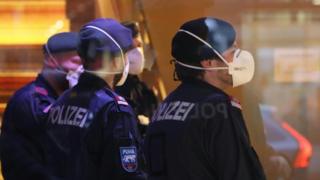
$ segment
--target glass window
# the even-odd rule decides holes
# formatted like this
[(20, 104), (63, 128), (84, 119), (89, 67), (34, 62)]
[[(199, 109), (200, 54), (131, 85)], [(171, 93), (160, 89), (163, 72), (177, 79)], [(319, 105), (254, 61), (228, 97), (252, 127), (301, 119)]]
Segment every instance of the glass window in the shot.
[[(58, 32), (71, 31), (78, 31), (87, 22), (95, 18), (102, 17), (114, 18), (121, 22), (135, 21), (138, 25), (141, 33), (140, 39), (143, 43), (144, 54), (146, 59), (144, 72), (139, 76), (161, 101), (173, 90), (178, 86), (179, 82), (174, 81), (174, 69), (171, 61), (171, 40), (181, 24), (188, 20), (205, 16), (209, 16), (221, 18), (233, 24), (237, 32), (237, 42), (240, 48), (250, 51), (254, 56), (256, 65), (254, 79), (249, 83), (239, 88), (229, 88), (227, 92), (240, 99), (252, 143), (257, 150), (259, 156), (266, 156), (260, 141), (266, 141), (274, 150), (288, 159), (293, 171), (292, 179), (304, 179), (311, 180), (320, 179), (320, 60), (320, 0), (173, 0), (76, 0), (1, 0), (0, 6), (0, 121), (7, 102), (15, 91), (34, 79), (43, 66), (43, 58), (42, 47), (50, 36)], [(303, 158), (305, 163), (300, 163)]]

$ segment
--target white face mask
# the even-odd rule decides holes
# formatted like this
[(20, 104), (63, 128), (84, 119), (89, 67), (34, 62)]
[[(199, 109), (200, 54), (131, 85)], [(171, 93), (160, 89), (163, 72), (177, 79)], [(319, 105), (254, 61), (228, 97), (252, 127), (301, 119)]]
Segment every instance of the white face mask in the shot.
[(144, 66), (145, 59), (144, 58), (144, 54), (142, 48), (135, 48), (127, 52), (127, 57), (129, 61), (130, 65), (129, 72), (129, 74), (137, 75), (141, 73), (142, 73)]
[[(78, 68), (74, 71), (70, 70), (68, 71), (63, 68), (62, 67), (58, 62), (56, 58), (52, 55), (50, 50), (46, 43), (45, 47), (47, 51), (48, 56), (50, 57), (52, 62), (58, 67), (53, 70), (54, 71), (58, 73), (62, 74), (66, 76), (66, 79), (69, 83), (69, 87), (71, 88), (75, 86), (78, 82), (78, 80), (82, 72), (84, 72), (83, 66), (82, 65), (78, 66)], [(47, 63), (46, 61), (45, 63)]]
[[(107, 66), (103, 67), (98, 71), (92, 71), (84, 70), (87, 72), (95, 74), (100, 77), (104, 78), (105, 75), (109, 75), (122, 74), (121, 78), (116, 84), (116, 86), (121, 86), (124, 84), (129, 73), (129, 63), (127, 58), (126, 58), (124, 53), (121, 47), (117, 42), (112, 36), (102, 29), (98, 27), (94, 26), (86, 26), (86, 28), (89, 28), (94, 29), (99, 31), (105, 35), (111, 40), (113, 41), (115, 45), (119, 48), (120, 52), (121, 64), (122, 62), (123, 70), (121, 71), (110, 71), (107, 69), (111, 68)], [(106, 61), (105, 59), (104, 61)]]
[(233, 83), (233, 87), (236, 87), (247, 83), (251, 81), (254, 75), (255, 64), (254, 63), (254, 59), (251, 53), (247, 51), (243, 50), (237, 49), (234, 55), (232, 63), (229, 63), (229, 74), (232, 75)]
[(75, 86), (78, 82), (79, 78), (82, 72), (83, 74), (84, 70), (84, 69), (82, 65), (81, 65), (74, 71), (69, 71), (67, 75), (66, 74), (66, 79), (67, 79), (69, 83), (69, 87), (71, 88)]
[(188, 68), (200, 70), (221, 70), (225, 69), (229, 71), (228, 72), (232, 77), (233, 83), (233, 87), (236, 87), (242, 85), (251, 81), (254, 75), (254, 70), (255, 68), (254, 63), (254, 59), (251, 53), (247, 51), (243, 50), (237, 49), (235, 53), (234, 52), (233, 62), (229, 63), (225, 60), (221, 54), (216, 50), (207, 42), (202, 39), (196, 35), (188, 31), (181, 29), (180, 28), (179, 32), (183, 32), (188, 34), (197, 39), (212, 49), (217, 56), (228, 66), (226, 67), (220, 67), (206, 68), (195, 66), (189, 65), (176, 60), (174, 61), (180, 65)]

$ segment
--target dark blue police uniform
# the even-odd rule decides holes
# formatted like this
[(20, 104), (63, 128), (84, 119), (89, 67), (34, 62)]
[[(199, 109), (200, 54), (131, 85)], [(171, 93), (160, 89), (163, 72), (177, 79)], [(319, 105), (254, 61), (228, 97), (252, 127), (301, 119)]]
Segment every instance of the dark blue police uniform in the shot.
[(104, 80), (92, 74), (85, 72), (80, 77), (78, 85), (64, 93), (52, 107), (50, 110), (47, 126), (47, 132), (50, 139), (47, 148), (49, 156), (50, 171), (57, 176), (66, 179), (75, 179), (80, 180), (85, 179), (89, 180), (110, 179), (114, 180), (131, 179), (144, 179), (140, 167), (141, 156), (140, 139), (137, 127), (135, 116), (127, 102), (123, 98), (112, 92)]
[(3, 117), (3, 122), (1, 130), (1, 140), (0, 138), (1, 147), (0, 151), (3, 175), (6, 180), (14, 180), (29, 179), (38, 180), (55, 179), (50, 176), (44, 167), (45, 165), (45, 156), (43, 151), (44, 133), (44, 124), (46, 117), (48, 108), (58, 97), (56, 93), (40, 73), (35, 81), (30, 83), (21, 89), (17, 91), (9, 101)]
[(241, 106), (238, 102), (231, 98), (221, 90), (201, 80), (184, 80), (181, 85), (168, 96), (156, 112), (148, 129), (145, 144), (145, 149), (148, 171), (150, 180), (213, 180), (217, 179), (222, 180), (258, 180), (265, 179), (259, 160), (251, 146), (246, 128), (241, 111)]
[[(56, 179), (49, 174), (45, 166), (46, 166), (45, 142), (47, 142), (45, 134), (44, 124), (50, 107), (57, 98), (59, 96), (46, 80), (44, 76), (40, 74), (35, 81), (18, 90), (10, 100), (4, 114), (1, 138), (0, 142), (1, 146), (0, 151), (4, 178), (7, 180), (15, 180), (28, 179), (37, 180)], [(43, 47), (45, 56), (54, 56), (55, 53), (62, 53), (74, 51), (76, 50), (78, 43), (78, 34), (70, 32), (63, 32), (51, 36)], [(45, 66), (43, 71), (53, 71), (57, 70)], [(61, 78), (57, 83), (64, 83)]]

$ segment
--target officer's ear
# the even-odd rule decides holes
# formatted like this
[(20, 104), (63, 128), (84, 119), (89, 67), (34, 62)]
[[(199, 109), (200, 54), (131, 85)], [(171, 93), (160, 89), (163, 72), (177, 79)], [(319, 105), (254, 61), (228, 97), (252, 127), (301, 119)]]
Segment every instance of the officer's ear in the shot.
[(215, 60), (211, 60), (207, 59), (209, 60), (204, 60), (200, 61), (201, 66), (205, 68), (210, 68), (218, 66), (217, 65), (217, 61)]

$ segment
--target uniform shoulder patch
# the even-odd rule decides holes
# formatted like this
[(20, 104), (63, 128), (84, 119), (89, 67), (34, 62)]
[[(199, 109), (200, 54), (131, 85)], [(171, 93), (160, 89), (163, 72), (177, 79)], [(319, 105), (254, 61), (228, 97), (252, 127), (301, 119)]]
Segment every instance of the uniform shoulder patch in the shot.
[(232, 107), (233, 106), (237, 108), (242, 110), (242, 108), (241, 104), (239, 100), (231, 96), (230, 99)]
[(35, 92), (45, 96), (48, 96), (48, 91), (44, 88), (37, 86), (35, 88)]
[(125, 99), (126, 98), (124, 98), (120, 96), (115, 96), (115, 98), (118, 104), (128, 106), (129, 105)]
[(137, 150), (135, 146), (131, 146), (129, 147), (120, 147), (120, 151), (121, 163), (124, 170), (130, 173), (136, 171), (138, 166), (137, 154)]
[(128, 102), (125, 100), (126, 99), (120, 96), (114, 92), (113, 92), (110, 90), (106, 88), (105, 87), (104, 92), (109, 95), (112, 99), (113, 100), (118, 104), (121, 105), (129, 106)]

